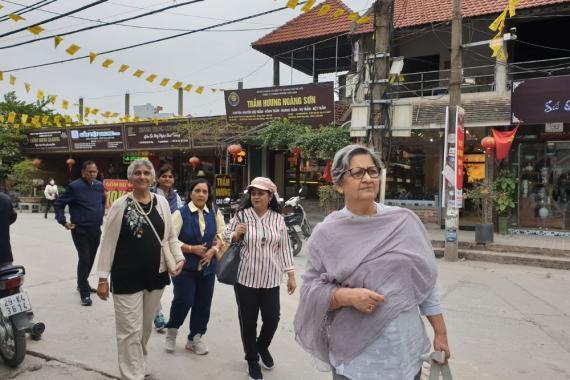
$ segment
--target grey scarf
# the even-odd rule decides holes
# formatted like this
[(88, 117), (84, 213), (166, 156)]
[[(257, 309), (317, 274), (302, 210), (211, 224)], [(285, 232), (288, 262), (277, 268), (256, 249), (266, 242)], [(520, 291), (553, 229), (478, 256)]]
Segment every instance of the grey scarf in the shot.
[[(437, 277), (437, 270), (433, 250), (425, 228), (417, 216), (410, 210), (392, 207), (368, 218), (353, 218), (338, 212), (332, 213), (316, 227), (308, 243), (308, 258), (306, 270), (302, 277), (300, 302), (294, 321), (296, 339), (303, 348), (323, 363), (329, 363), (329, 353), (333, 356), (336, 365), (348, 363), (381, 336), (387, 325), (402, 312), (417, 306), (425, 300), (435, 285)], [(362, 313), (350, 307), (329, 311), (332, 292), (339, 287), (366, 288), (384, 295), (385, 299), (372, 314)]]

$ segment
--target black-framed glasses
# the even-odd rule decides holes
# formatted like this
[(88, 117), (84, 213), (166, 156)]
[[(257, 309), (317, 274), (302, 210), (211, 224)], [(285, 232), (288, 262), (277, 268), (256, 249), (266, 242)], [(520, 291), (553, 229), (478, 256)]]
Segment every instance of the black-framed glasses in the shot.
[(374, 166), (370, 166), (366, 168), (359, 167), (355, 167), (347, 170), (344, 172), (349, 172), (350, 176), (356, 179), (362, 179), (366, 173), (368, 174), (370, 178), (378, 178), (380, 174), (380, 170), (378, 167)]

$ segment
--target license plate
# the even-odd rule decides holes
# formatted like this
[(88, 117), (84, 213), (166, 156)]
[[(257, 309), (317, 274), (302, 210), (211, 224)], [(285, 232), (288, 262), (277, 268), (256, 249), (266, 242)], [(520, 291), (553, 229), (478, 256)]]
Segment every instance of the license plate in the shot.
[(302, 232), (302, 230), (300, 226), (296, 225), (293, 226), (295, 231), (298, 232)]
[(0, 310), (3, 316), (7, 317), (31, 310), (31, 304), (28, 297), (27, 293), (23, 292), (11, 296), (0, 299)]

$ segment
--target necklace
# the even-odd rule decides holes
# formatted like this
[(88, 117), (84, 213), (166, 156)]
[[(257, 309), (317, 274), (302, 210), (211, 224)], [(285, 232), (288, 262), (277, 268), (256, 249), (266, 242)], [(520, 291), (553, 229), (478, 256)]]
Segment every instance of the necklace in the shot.
[(149, 210), (150, 211), (146, 212), (144, 210), (137, 200), (133, 197), (133, 202), (135, 206), (135, 210), (142, 215), (148, 216), (151, 213), (152, 209), (153, 198), (151, 196), (151, 200)]

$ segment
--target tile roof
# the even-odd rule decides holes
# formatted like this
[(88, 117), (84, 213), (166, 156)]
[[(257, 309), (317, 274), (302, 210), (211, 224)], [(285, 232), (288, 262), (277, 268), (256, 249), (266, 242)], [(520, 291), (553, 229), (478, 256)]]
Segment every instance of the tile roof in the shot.
[[(300, 15), (256, 41), (252, 43), (253, 48), (291, 41), (316, 38), (341, 34), (351, 31), (353, 22), (346, 18), (353, 11), (340, 0), (326, 0), (313, 8), (309, 11)], [(452, 14), (452, 0), (395, 0), (394, 25), (397, 29), (417, 26), (435, 22), (450, 21)], [(467, 18), (500, 13), (508, 3), (508, 0), (463, 0), (463, 17)], [(520, 0), (517, 6), (519, 10), (566, 3), (570, 3), (570, 0)], [(358, 34), (373, 32), (373, 22), (368, 22), (358, 27), (353, 33)], [(324, 4), (331, 5), (332, 10), (323, 16), (318, 16), (319, 11)], [(347, 12), (342, 16), (334, 19), (330, 16), (338, 8), (343, 8)]]

